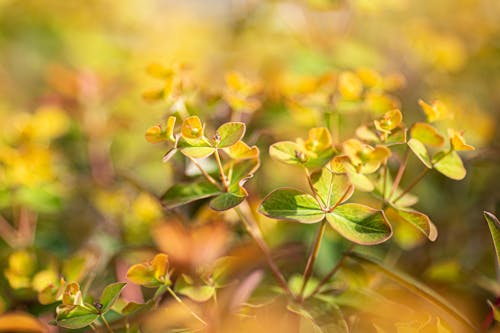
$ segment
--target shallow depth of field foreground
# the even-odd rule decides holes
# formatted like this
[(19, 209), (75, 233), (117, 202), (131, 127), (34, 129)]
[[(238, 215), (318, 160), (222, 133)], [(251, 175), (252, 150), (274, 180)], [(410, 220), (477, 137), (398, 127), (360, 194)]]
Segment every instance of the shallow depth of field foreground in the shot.
[(196, 332), (219, 333), (403, 333), (500, 332), (500, 132), (500, 2), (496, 0), (184, 0), (100, 0), (74, 1), (0, 0), (0, 332), (72, 332), (131, 333)]

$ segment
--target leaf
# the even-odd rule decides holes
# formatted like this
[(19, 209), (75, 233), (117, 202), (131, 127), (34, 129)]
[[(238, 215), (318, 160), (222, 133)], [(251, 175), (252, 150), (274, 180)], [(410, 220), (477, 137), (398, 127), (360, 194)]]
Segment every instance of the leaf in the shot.
[(305, 142), (305, 148), (310, 151), (319, 153), (331, 148), (332, 141), (331, 137), (330, 132), (327, 128), (323, 127), (316, 127), (318, 128), (313, 128), (309, 130), (308, 134), (308, 138)]
[(224, 150), (229, 156), (232, 159), (240, 160), (245, 159), (257, 159), (259, 156), (259, 149), (255, 146), (250, 147), (245, 143), (242, 141), (238, 141), (237, 143), (229, 147), (224, 149)]
[(100, 299), (100, 303), (102, 306), (101, 313), (105, 313), (110, 310), (113, 305), (119, 296), (124, 287), (125, 287), (126, 283), (122, 283), (116, 282), (118, 283), (113, 283), (105, 287), (101, 295)]
[(57, 314), (56, 320), (58, 325), (64, 328), (73, 329), (77, 329), (85, 327), (93, 323), (99, 316), (97, 312), (93, 310), (86, 308), (82, 306), (73, 306), (75, 307), (65, 309)]
[(373, 245), (381, 243), (390, 238), (392, 234), (392, 229), (390, 225), (387, 221), (383, 212), (360, 204), (349, 203), (337, 207), (332, 213), (327, 213), (326, 218), (331, 226), (344, 237), (356, 243), (364, 245)]
[(244, 181), (250, 178), (260, 165), (259, 159), (245, 159), (247, 160), (232, 161), (225, 165), (225, 173), (228, 178), (230, 186), (230, 192), (236, 193), (240, 193), (240, 187)]
[(413, 152), (427, 168), (432, 169), (432, 164), (427, 150), (423, 143), (418, 140), (414, 138), (411, 138), (407, 143), (410, 148)]
[(284, 163), (289, 164), (302, 164), (306, 162), (307, 156), (306, 152), (296, 143), (291, 141), (283, 141), (281, 142), (275, 143), (270, 146), (269, 151), (270, 156)]
[(187, 147), (189, 148), (184, 148), (180, 150), (183, 155), (193, 158), (204, 158), (209, 156), (213, 153), (215, 152), (215, 148), (209, 147)]
[(320, 221), (324, 218), (325, 214), (321, 209), (317, 201), (310, 195), (295, 189), (289, 188), (281, 188), (272, 192), (265, 197), (259, 208), (259, 212), (266, 216), (276, 219), (280, 219), (294, 221), (302, 223), (315, 223)]
[(400, 144), (406, 143), (407, 137), (407, 129), (405, 128), (397, 128), (390, 133), (387, 137), (384, 143), (386, 146), (390, 146)]
[(435, 306), (445, 311), (468, 328), (475, 332), (479, 332), (478, 328), (464, 315), (461, 313), (451, 304), (447, 300), (425, 285), (409, 276), (406, 274), (386, 265), (378, 260), (369, 256), (355, 252), (349, 252), (348, 256), (360, 262), (370, 265), (391, 279), (415, 294), (425, 299)]
[(449, 152), (438, 152), (433, 158), (433, 164), (435, 169), (447, 177), (456, 180), (460, 180), (466, 177), (466, 171), (464, 167), (461, 159), (459, 155), (454, 151)]
[(215, 195), (221, 193), (218, 187), (213, 184), (207, 181), (200, 181), (202, 182), (187, 183), (183, 183), (174, 185), (163, 195), (161, 199), (167, 208), (171, 208), (188, 203), (194, 201), (210, 197)]
[(387, 214), (389, 217), (394, 216), (400, 220), (412, 225), (425, 235), (429, 240), (434, 241), (437, 239), (438, 234), (437, 229), (428, 216), (415, 210), (389, 207), (387, 209)]
[(129, 302), (123, 307), (121, 311), (120, 311), (122, 315), (129, 315), (133, 313), (138, 311), (143, 310), (149, 309), (152, 305), (152, 303), (146, 303), (142, 304), (142, 303)]
[(127, 273), (127, 279), (136, 284), (151, 288), (160, 285), (159, 281), (154, 277), (153, 273), (151, 268), (141, 263), (142, 264), (137, 264), (130, 267)]
[(425, 144), (436, 147), (439, 147), (443, 145), (446, 139), (440, 134), (436, 128), (429, 124), (420, 122), (416, 122), (412, 127), (410, 131), (411, 137), (416, 139), (422, 143)]
[(47, 328), (38, 320), (35, 317), (28, 313), (22, 312), (12, 312), (8, 313), (0, 314), (0, 332), (41, 332), (43, 333), (48, 332)]
[(483, 213), (489, 227), (490, 231), (492, 237), (495, 250), (498, 264), (500, 265), (500, 222), (497, 218), (496, 216), (489, 212), (484, 211)]
[(217, 211), (223, 211), (228, 210), (239, 205), (243, 201), (244, 201), (247, 196), (246, 192), (243, 188), (244, 194), (234, 193), (228, 192), (220, 194), (210, 201), (209, 206), (213, 209)]
[(245, 124), (241, 122), (229, 122), (220, 126), (217, 130), (214, 139), (215, 147), (220, 148), (226, 148), (231, 146), (235, 144), (242, 139), (245, 133)]
[(316, 172), (311, 175), (311, 179), (314, 189), (321, 199), (324, 205), (324, 207), (329, 208), (334, 205), (342, 203), (348, 200), (352, 195), (354, 191), (354, 187), (350, 184), (349, 179), (346, 174), (335, 174), (326, 168), (322, 168), (321, 170)]
[(184, 295), (188, 297), (192, 300), (196, 302), (205, 302), (212, 298), (215, 292), (215, 288), (212, 286), (197, 286), (187, 285), (179, 288), (178, 287), (176, 291), (180, 294)]

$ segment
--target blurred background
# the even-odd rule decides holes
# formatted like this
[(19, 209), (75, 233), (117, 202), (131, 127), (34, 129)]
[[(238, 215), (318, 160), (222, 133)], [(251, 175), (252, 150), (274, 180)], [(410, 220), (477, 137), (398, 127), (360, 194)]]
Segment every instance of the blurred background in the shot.
[[(279, 96), (309, 92), (311, 79), (333, 72), (370, 68), (394, 84), (387, 94), (374, 96), (374, 105), (400, 106), (407, 122), (425, 119), (417, 100), (441, 99), (454, 114), (438, 126), (463, 129), (467, 140), (478, 149), (464, 156), (468, 176), (459, 183), (434, 173), (414, 190), (421, 198), (416, 208), (429, 214), (441, 235), (434, 244), (402, 231), (379, 251), (388, 251), (396, 266), (440, 291), (478, 322), (483, 320), (489, 310), (485, 300), (498, 296), (493, 246), (481, 212), (485, 210), (496, 212), (500, 206), (500, 154), (498, 126), (500, 115), (500, 2), (496, 0), (413, 1), (407, 0), (300, 0), (280, 1), (234, 0), (206, 1), (130, 0), (118, 1), (0, 0), (0, 213), (8, 224), (34, 219), (38, 221), (34, 239), (8, 234), (0, 243), (1, 271), (9, 272), (8, 259), (14, 249), (29, 249), (45, 259), (36, 259), (33, 270), (19, 275), (34, 277), (35, 271), (76, 255), (95, 257), (95, 273), (108, 279), (115, 274), (106, 264), (121, 252), (132, 248), (151, 249), (153, 245), (163, 246), (153, 231), (162, 220), (163, 212), (156, 198), (180, 178), (174, 163), (161, 163), (165, 149), (144, 140), (145, 129), (165, 119), (176, 105), (145, 100), (141, 94), (162, 84), (145, 73), (149, 63), (187, 64), (193, 80), (206, 95), (216, 95), (225, 88), (224, 74), (234, 69), (261, 86), (261, 108), (243, 117), (249, 128), (245, 137), (261, 149), (262, 166), (248, 186), (254, 205), (277, 186), (304, 186), (295, 168), (282, 165), (268, 158), (268, 146), (273, 142), (304, 137), (308, 129), (322, 123), (314, 107), (286, 105)], [(26, 310), (40, 317), (46, 314), (33, 303), (33, 294), (23, 289), (32, 282), (7, 274), (0, 279), (0, 311)], [(305, 226), (288, 226), (261, 218), (261, 226), (272, 247), (289, 243), (308, 244), (315, 231)], [(332, 233), (322, 247), (317, 273), (325, 274), (338, 257), (338, 239)], [(213, 104), (194, 110), (207, 121), (219, 122), (230, 117), (215, 96)], [(235, 220), (232, 216), (221, 217), (198, 205), (187, 212), (194, 222), (204, 218)], [(301, 272), (304, 258), (287, 266), (290, 271)], [(410, 160), (410, 170), (420, 170), (417, 160)], [(350, 136), (348, 123), (341, 136)]]

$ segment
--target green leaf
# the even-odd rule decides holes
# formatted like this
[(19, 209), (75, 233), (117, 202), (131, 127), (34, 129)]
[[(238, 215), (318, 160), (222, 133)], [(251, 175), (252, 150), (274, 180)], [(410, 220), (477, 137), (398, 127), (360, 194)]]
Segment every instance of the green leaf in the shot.
[(500, 265), (500, 222), (497, 218), (496, 216), (489, 212), (484, 211), (486, 212), (483, 212), (485, 218), (488, 224), (493, 241), (494, 246), (496, 254), (498, 264)]
[(203, 158), (208, 156), (212, 154), (215, 150), (208, 141), (205, 137), (194, 139), (187, 138), (185, 137), (181, 137), (178, 142), (177, 147), (180, 149), (181, 153), (189, 157), (196, 158)]
[[(288, 286), (293, 295), (299, 296), (301, 292), (303, 283), (304, 282), (303, 277), (301, 274), (293, 274), (288, 281)], [(319, 281), (313, 278), (310, 278), (307, 282), (306, 286), (303, 293), (303, 298), (306, 299), (312, 294), (319, 283)]]
[(102, 306), (101, 313), (105, 313), (110, 310), (113, 305), (119, 296), (124, 287), (125, 287), (126, 283), (122, 283), (116, 282), (118, 283), (113, 283), (105, 287), (101, 295), (100, 302)]
[(396, 128), (391, 134), (390, 133), (384, 143), (386, 146), (390, 146), (405, 143), (407, 139), (407, 129), (405, 128)]
[(56, 320), (58, 325), (64, 328), (73, 329), (77, 329), (85, 327), (93, 323), (99, 316), (97, 311), (92, 310), (82, 306), (78, 306), (62, 307), (57, 309), (64, 309), (57, 314)]
[(220, 148), (224, 148), (229, 147), (235, 144), (242, 139), (245, 133), (245, 124), (241, 122), (229, 122), (222, 125), (217, 129), (214, 141), (215, 147)]
[(302, 223), (315, 223), (320, 221), (324, 218), (325, 214), (321, 209), (317, 201), (310, 195), (295, 189), (289, 188), (281, 188), (272, 192), (265, 197), (259, 208), (259, 212), (266, 216), (276, 219), (280, 219), (294, 221)]
[(176, 291), (180, 294), (188, 297), (192, 300), (196, 302), (205, 302), (212, 298), (215, 292), (215, 288), (212, 286), (197, 286), (187, 285), (176, 289)]
[(334, 152), (333, 148), (329, 147), (328, 149), (319, 153), (315, 153), (308, 155), (307, 159), (303, 166), (305, 166), (309, 168), (317, 168), (325, 166), (333, 157), (335, 154), (335, 150)]
[(393, 217), (397, 218), (401, 221), (408, 223), (412, 225), (425, 235), (429, 240), (434, 241), (437, 239), (438, 234), (437, 229), (427, 215), (411, 209), (405, 209), (389, 207), (386, 212), (389, 217)]
[(351, 184), (346, 174), (335, 174), (326, 168), (322, 168), (322, 169), (312, 174), (311, 179), (314, 189), (321, 199), (325, 207), (328, 208), (346, 201), (351, 197), (354, 191), (354, 187)]
[(456, 180), (460, 180), (466, 177), (466, 171), (464, 167), (461, 159), (459, 155), (454, 151), (449, 152), (438, 152), (433, 158), (433, 164), (435, 169), (447, 177)]
[(356, 243), (364, 245), (372, 245), (382, 243), (391, 237), (392, 233), (392, 229), (390, 225), (387, 221), (383, 212), (360, 204), (348, 203), (338, 207), (332, 212), (326, 215), (327, 220), (332, 227), (344, 237)]
[(149, 309), (152, 305), (152, 303), (141, 303), (129, 302), (122, 308), (121, 313), (123, 315), (128, 315), (138, 311)]
[(242, 188), (243, 191), (239, 193), (228, 192), (220, 194), (210, 201), (209, 206), (214, 210), (219, 211), (223, 211), (228, 210), (240, 204), (247, 196), (246, 192)]
[(410, 148), (413, 152), (427, 168), (432, 169), (432, 164), (427, 150), (423, 143), (418, 140), (414, 138), (411, 138), (407, 143)]
[(297, 143), (290, 141), (285, 141), (272, 144), (269, 149), (269, 153), (271, 157), (276, 159), (284, 163), (291, 164), (303, 164), (306, 160), (307, 156), (305, 151)]
[(426, 123), (422, 123), (418, 122), (413, 125), (410, 131), (410, 134), (412, 138), (416, 139), (422, 143), (425, 144), (437, 147), (443, 146), (445, 139), (432, 125)]
[(187, 147), (189, 148), (184, 148), (180, 150), (183, 155), (193, 158), (204, 158), (209, 156), (213, 153), (215, 152), (215, 148), (209, 147)]
[(376, 259), (370, 257), (356, 252), (349, 252), (348, 256), (360, 262), (370, 265), (394, 281), (406, 288), (410, 291), (419, 296), (422, 297), (432, 304), (445, 311), (468, 328), (475, 332), (479, 332), (478, 328), (464, 315), (461, 313), (451, 304), (447, 300), (425, 285), (409, 276), (390, 267)]
[(177, 184), (173, 186), (163, 195), (161, 199), (167, 208), (171, 208), (188, 203), (194, 201), (213, 196), (221, 193), (219, 189), (213, 184), (207, 181), (200, 181), (202, 182), (186, 183)]
[(259, 159), (248, 159), (246, 160), (232, 161), (224, 167), (226, 176), (228, 177), (230, 186), (230, 192), (237, 193), (241, 190), (238, 189), (243, 185), (244, 180), (249, 179), (258, 168), (260, 164)]

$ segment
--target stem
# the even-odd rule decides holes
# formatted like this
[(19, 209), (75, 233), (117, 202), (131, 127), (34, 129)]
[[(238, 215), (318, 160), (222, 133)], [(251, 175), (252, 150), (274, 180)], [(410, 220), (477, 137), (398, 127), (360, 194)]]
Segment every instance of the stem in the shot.
[(114, 333), (114, 332), (105, 318), (103, 314), (100, 314), (100, 318), (106, 327), (109, 333)]
[(407, 193), (413, 189), (413, 187), (417, 185), (431, 169), (427, 168), (421, 172), (413, 182), (393, 201), (394, 204), (399, 200)]
[(0, 215), (0, 236), (11, 248), (15, 248), (18, 246), (19, 240), (19, 236), (17, 230), (12, 227), (4, 217)]
[(207, 323), (200, 317), (190, 308), (182, 301), (170, 287), (167, 287), (167, 290), (174, 299), (179, 303), (187, 310), (199, 321), (206, 326), (207, 326)]
[(345, 199), (348, 194), (352, 189), (353, 187), (353, 185), (349, 185), (348, 187), (342, 196), (328, 211), (328, 213), (330, 213), (336, 209)]
[(347, 250), (343, 253), (341, 257), (337, 263), (332, 269), (318, 284), (311, 294), (310, 297), (312, 297), (317, 294), (320, 290), (337, 272), (340, 269), (348, 255), (352, 250), (355, 244), (351, 244)]
[(310, 172), (309, 171), (305, 166), (304, 168), (303, 167), (304, 171), (305, 171), (307, 180), (314, 197), (322, 209), (327, 209), (324, 206), (323, 200), (320, 197), (313, 185)]
[(218, 166), (222, 182), (226, 191), (228, 190), (229, 186), (227, 182), (226, 176), (225, 176), (219, 153), (218, 150), (219, 149), (216, 149), (214, 154), (215, 154), (216, 161)]
[(388, 196), (389, 199), (393, 196), (395, 192), (399, 185), (403, 175), (406, 168), (410, 152), (409, 147), (407, 147), (405, 153), (402, 163), (401, 163), (399, 168), (390, 193)]
[(326, 228), (326, 222), (327, 221), (323, 220), (317, 233), (315, 240), (313, 244), (313, 249), (310, 253), (303, 275), (303, 281), (301, 289), (299, 296), (299, 300), (303, 300), (303, 295), (309, 279), (312, 274), (314, 263), (317, 257), (322, 239)]
[[(263, 239), (259, 229), (256, 223), (253, 219), (248, 217), (250, 214), (245, 215), (238, 205), (234, 209), (240, 218), (244, 225), (247, 231), (257, 244), (258, 246), (265, 256), (267, 262), (276, 280), (280, 286), (288, 295), (292, 295), (285, 278), (272, 258), (270, 250), (267, 245)], [(246, 199), (241, 203), (247, 205), (245, 206), (249, 209)]]
[(192, 163), (196, 166), (207, 180), (211, 183), (217, 187), (222, 190), (222, 189), (219, 183), (217, 183), (217, 181), (207, 173), (205, 169), (193, 158), (188, 156), (188, 157)]
[(383, 201), (385, 201), (386, 197), (387, 178), (388, 171), (387, 160), (384, 164), (383, 173), (383, 192), (382, 190)]

